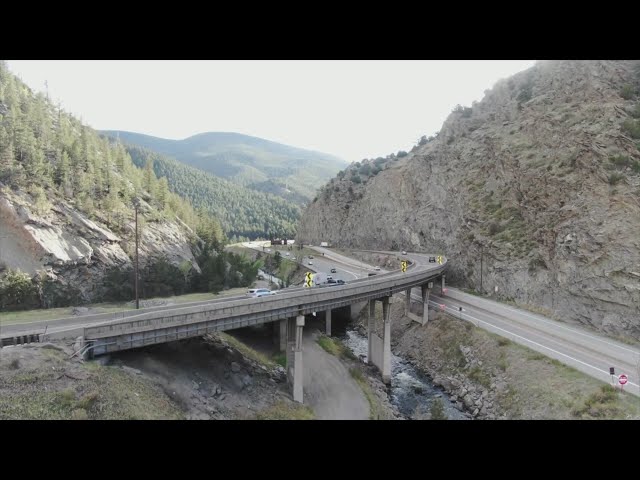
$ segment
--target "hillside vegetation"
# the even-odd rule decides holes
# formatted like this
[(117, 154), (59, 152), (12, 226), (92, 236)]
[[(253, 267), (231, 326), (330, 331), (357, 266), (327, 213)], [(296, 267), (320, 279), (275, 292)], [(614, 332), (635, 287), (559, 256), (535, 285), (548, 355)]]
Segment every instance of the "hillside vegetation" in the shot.
[(219, 178), (179, 162), (174, 159), (141, 147), (126, 145), (126, 150), (139, 168), (151, 167), (157, 176), (166, 178), (170, 190), (188, 199), (196, 207), (204, 210), (219, 220), (226, 235), (234, 242), (243, 239), (252, 239), (271, 236), (292, 238), (295, 234), (295, 225), (300, 215), (300, 207), (277, 196), (253, 190)]
[(209, 132), (200, 134), (181, 140), (169, 140), (131, 132), (119, 131), (105, 131), (104, 133), (112, 137), (117, 137), (124, 142), (146, 148), (174, 158), (185, 164), (256, 191), (271, 193), (300, 205), (313, 198), (316, 189), (347, 164), (342, 159), (326, 154), (293, 147), (251, 136), (228, 132)]
[[(222, 250), (226, 239), (218, 220), (204, 210), (196, 211), (189, 202), (170, 190), (167, 178), (155, 176), (151, 160), (137, 168), (127, 150), (120, 144), (101, 137), (93, 130), (49, 101), (43, 93), (35, 93), (8, 70), (4, 61), (0, 64), (0, 309), (16, 310), (43, 307), (57, 307), (102, 300), (128, 300), (134, 297), (135, 207), (137, 203), (140, 265), (140, 292), (142, 297), (176, 295), (191, 292), (216, 292), (226, 288), (251, 285), (261, 264)], [(242, 202), (228, 193), (229, 201)]]

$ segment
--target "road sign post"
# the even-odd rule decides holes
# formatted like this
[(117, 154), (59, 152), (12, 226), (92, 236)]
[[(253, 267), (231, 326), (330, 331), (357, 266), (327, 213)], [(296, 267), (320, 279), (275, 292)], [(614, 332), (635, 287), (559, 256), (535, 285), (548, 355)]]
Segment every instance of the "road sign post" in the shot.
[(313, 276), (312, 272), (307, 272), (305, 277), (304, 286), (305, 287), (312, 287)]
[(614, 367), (610, 367), (610, 372), (612, 384), (615, 388), (615, 381), (614, 377), (615, 373), (615, 369)]
[(623, 374), (622, 374), (618, 376), (618, 381), (621, 387), (621, 389), (622, 391), (624, 386), (628, 381), (627, 375)]

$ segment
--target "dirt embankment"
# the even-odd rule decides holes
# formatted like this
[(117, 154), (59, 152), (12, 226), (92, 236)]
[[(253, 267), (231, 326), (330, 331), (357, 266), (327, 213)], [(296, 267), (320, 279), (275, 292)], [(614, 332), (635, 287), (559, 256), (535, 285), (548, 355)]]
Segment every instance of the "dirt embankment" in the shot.
[(87, 362), (69, 358), (72, 351), (68, 346), (49, 344), (5, 348), (0, 351), (0, 419), (253, 419), (314, 418), (309, 409), (293, 402), (288, 392), (283, 369), (275, 364), (266, 365), (238, 351), (222, 336), (209, 336), (203, 339), (192, 339), (128, 352)]
[[(460, 409), (479, 419), (640, 419), (640, 399), (630, 394), (617, 392), (609, 386), (543, 355), (498, 336), (480, 329), (467, 322), (438, 313), (424, 327), (404, 316), (403, 301), (392, 304), (392, 349), (394, 353), (408, 360), (445, 390)], [(419, 306), (413, 305), (414, 313), (418, 313)], [(366, 316), (361, 317), (361, 324)]]

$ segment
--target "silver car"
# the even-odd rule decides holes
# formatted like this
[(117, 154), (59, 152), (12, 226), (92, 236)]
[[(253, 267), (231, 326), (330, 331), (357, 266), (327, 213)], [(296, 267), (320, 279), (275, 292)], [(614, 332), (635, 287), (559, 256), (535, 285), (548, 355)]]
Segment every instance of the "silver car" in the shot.
[(277, 293), (265, 288), (258, 288), (256, 289), (251, 289), (247, 291), (247, 295), (250, 297), (256, 298), (264, 296), (273, 295)]

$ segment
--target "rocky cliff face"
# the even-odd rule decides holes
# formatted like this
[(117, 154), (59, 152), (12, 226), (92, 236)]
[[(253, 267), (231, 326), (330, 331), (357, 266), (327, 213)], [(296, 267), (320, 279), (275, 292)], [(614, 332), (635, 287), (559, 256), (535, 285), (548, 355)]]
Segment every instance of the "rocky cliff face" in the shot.
[[(426, 139), (407, 156), (358, 162), (327, 184), (306, 211), (298, 228), (298, 241), (315, 243), (326, 240), (337, 246), (363, 248), (391, 248), (442, 253), (450, 259), (449, 281), (538, 307), (562, 319), (581, 322), (614, 335), (629, 335), (640, 339), (640, 150), (640, 120), (634, 120), (640, 111), (640, 61), (555, 61), (542, 63), (497, 84), (472, 108), (459, 108), (450, 115), (435, 139)], [(484, 276), (480, 286), (481, 256)]]
[[(35, 214), (32, 206), (33, 200), (27, 193), (0, 187), (0, 268), (19, 269), (31, 275), (39, 273), (57, 281), (59, 294), (65, 292), (69, 299), (91, 301), (101, 298), (103, 291), (102, 279), (106, 271), (112, 268), (131, 268), (135, 247), (134, 222), (125, 223), (124, 233), (117, 235), (104, 224), (100, 213), (94, 221), (75, 209), (73, 205), (61, 200), (54, 201), (50, 210), (41, 215)], [(192, 263), (195, 269), (199, 269), (189, 245), (188, 226), (174, 222), (146, 222), (140, 233), (139, 255), (141, 267), (150, 259), (165, 255), (171, 263), (178, 265), (186, 260)], [(141, 222), (151, 207), (143, 202), (140, 216)]]

